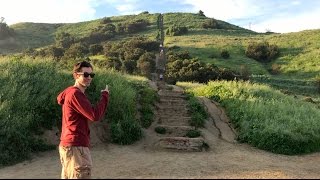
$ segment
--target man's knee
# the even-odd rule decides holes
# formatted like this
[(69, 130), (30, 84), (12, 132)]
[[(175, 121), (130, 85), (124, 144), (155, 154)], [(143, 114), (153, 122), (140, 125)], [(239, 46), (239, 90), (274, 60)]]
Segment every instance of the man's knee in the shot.
[(76, 178), (83, 179), (87, 179), (91, 178), (91, 168), (87, 166), (83, 166), (85, 167), (75, 167)]

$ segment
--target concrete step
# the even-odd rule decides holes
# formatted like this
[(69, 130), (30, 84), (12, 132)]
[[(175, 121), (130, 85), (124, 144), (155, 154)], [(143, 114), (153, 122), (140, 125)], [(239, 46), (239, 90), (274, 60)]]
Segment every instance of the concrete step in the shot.
[(188, 111), (188, 107), (185, 105), (161, 105), (157, 104), (156, 107), (158, 110), (169, 111)]
[(163, 137), (162, 139), (161, 137), (156, 145), (161, 148), (168, 150), (189, 151), (202, 151), (205, 143), (203, 138), (201, 137), (196, 138), (180, 137)]
[(188, 120), (184, 119), (165, 119), (159, 118), (158, 123), (159, 124), (163, 125), (178, 126), (189, 126), (189, 124), (190, 124)]
[(186, 137), (187, 133), (191, 130), (194, 130), (195, 128), (191, 126), (178, 126), (162, 125), (158, 125), (157, 127), (163, 128), (166, 129), (166, 133), (165, 134), (161, 134), (161, 136), (180, 137)]
[(162, 111), (158, 110), (157, 115), (162, 118), (170, 118), (177, 119), (187, 117), (191, 117), (191, 115), (186, 111), (182, 112), (180, 111), (176, 112), (178, 111)]
[(162, 99), (160, 98), (159, 104), (174, 105), (186, 105), (184, 106), (188, 105), (188, 103), (185, 99), (173, 98), (175, 99), (169, 98), (162, 98)]

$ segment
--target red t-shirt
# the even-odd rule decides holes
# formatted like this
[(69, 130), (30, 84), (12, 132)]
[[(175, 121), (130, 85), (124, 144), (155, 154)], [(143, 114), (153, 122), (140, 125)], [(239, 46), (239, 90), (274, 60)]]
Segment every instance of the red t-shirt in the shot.
[(60, 140), (60, 145), (65, 146), (80, 146), (89, 147), (90, 143), (90, 131), (89, 127), (88, 120), (93, 121), (99, 121), (104, 115), (106, 111), (108, 103), (109, 98), (109, 94), (107, 92), (103, 91), (100, 99), (94, 108), (86, 96), (78, 87), (70, 86), (60, 93), (57, 98), (58, 104), (62, 106), (62, 130)]

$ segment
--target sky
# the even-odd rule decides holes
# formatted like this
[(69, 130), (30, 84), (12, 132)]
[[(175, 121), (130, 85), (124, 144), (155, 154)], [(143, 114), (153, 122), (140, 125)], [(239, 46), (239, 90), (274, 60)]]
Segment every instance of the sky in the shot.
[(125, 15), (132, 15), (147, 11), (152, 14), (157, 13), (182, 12), (197, 13), (202, 10), (206, 17), (213, 18), (220, 20), (248, 29), (258, 32), (264, 32), (269, 31), (283, 33), (296, 32), (311, 29), (320, 29), (320, 0), (0, 0), (0, 17), (4, 17), (4, 20), (9, 26), (16, 23), (21, 22), (50, 23), (72, 23), (92, 20), (107, 17)]

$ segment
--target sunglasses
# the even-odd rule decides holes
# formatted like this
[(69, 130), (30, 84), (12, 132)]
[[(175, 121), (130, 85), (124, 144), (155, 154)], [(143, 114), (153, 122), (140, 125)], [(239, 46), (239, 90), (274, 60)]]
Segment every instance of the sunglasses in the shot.
[(83, 73), (78, 73), (76, 74), (83, 75), (84, 75), (85, 78), (89, 77), (90, 74), (91, 78), (94, 78), (95, 74), (96, 73), (91, 73), (85, 72)]

